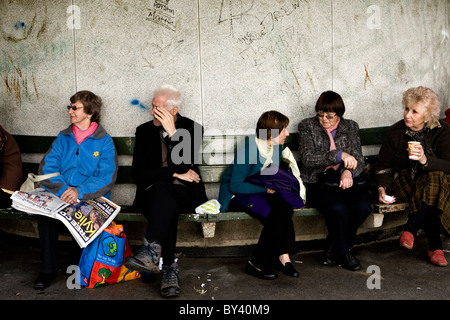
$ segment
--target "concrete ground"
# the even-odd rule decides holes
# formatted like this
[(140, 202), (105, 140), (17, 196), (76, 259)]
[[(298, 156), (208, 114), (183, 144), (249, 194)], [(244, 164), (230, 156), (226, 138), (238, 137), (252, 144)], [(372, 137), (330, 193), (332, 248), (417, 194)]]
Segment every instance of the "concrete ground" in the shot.
[[(44, 290), (34, 290), (33, 283), (40, 265), (38, 240), (0, 233), (0, 298), (5, 306), (17, 306), (16, 301), (86, 301), (115, 300), (154, 301), (149, 305), (175, 306), (167, 309), (177, 314), (184, 312), (186, 306), (209, 306), (213, 301), (221, 306), (215, 313), (224, 316), (228, 311), (222, 306), (231, 302), (240, 303), (245, 300), (246, 305), (272, 305), (272, 311), (277, 308), (288, 309), (304, 305), (306, 300), (311, 302), (306, 306), (324, 306), (311, 300), (333, 301), (350, 300), (368, 301), (407, 300), (450, 300), (450, 267), (439, 267), (431, 264), (426, 254), (427, 239), (422, 234), (417, 238), (414, 249), (410, 251), (400, 247), (397, 239), (361, 245), (354, 248), (354, 252), (361, 262), (362, 267), (360, 271), (352, 272), (336, 266), (326, 266), (322, 264), (322, 251), (299, 252), (291, 257), (300, 274), (300, 278), (291, 278), (279, 273), (278, 279), (271, 281), (257, 279), (243, 272), (247, 257), (205, 258), (180, 256), (179, 263), (182, 278), (181, 294), (178, 298), (164, 299), (159, 295), (160, 279), (159, 275), (152, 283), (145, 283), (139, 279), (95, 289), (69, 289), (67, 285), (70, 274), (65, 273), (67, 266), (78, 263), (79, 251), (75, 244), (64, 243), (60, 246), (61, 258), (61, 269), (54, 283)], [(442, 236), (446, 258), (450, 261), (450, 238)], [(261, 309), (248, 310), (253, 313), (265, 312)]]

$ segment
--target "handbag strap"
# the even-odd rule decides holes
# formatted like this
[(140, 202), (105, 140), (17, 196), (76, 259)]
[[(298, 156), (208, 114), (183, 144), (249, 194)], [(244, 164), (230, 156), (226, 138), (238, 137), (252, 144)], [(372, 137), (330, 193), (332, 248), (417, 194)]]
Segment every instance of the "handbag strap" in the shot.
[(54, 172), (56, 173), (52, 173), (43, 175), (36, 175), (32, 173), (29, 173), (28, 176), (29, 179), (34, 182), (39, 182), (59, 175), (61, 173), (57, 172)]

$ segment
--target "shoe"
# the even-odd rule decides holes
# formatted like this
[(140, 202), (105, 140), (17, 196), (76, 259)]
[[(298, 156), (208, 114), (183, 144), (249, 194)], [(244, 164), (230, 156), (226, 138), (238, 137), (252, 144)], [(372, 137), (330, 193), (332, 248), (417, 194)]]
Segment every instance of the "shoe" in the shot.
[(134, 256), (130, 256), (125, 259), (124, 265), (129, 269), (137, 271), (144, 273), (146, 272), (155, 274), (160, 272), (159, 266), (159, 262), (161, 255), (161, 246), (157, 242), (153, 242), (149, 244), (145, 238), (144, 243), (140, 250), (136, 252)]
[(412, 233), (408, 231), (403, 231), (401, 234), (399, 241), (400, 245), (410, 250), (412, 250), (414, 243), (414, 237)]
[(357, 258), (351, 253), (351, 251), (346, 252), (348, 253), (339, 256), (338, 259), (338, 265), (343, 267), (349, 270), (354, 271), (360, 270), (361, 267), (359, 262)]
[(324, 255), (324, 260), (323, 264), (325, 265), (329, 265), (337, 263), (336, 262), (335, 255), (333, 246), (331, 246), (325, 250)]
[(171, 297), (178, 296), (180, 292), (179, 281), (180, 281), (179, 276), (179, 271), (178, 264), (175, 262), (170, 265), (171, 266), (163, 265), (162, 271), (163, 269), (162, 283), (161, 287), (160, 292), (163, 297)]
[(56, 276), (56, 274), (54, 273), (46, 273), (40, 272), (34, 283), (34, 288), (37, 289), (43, 289), (49, 286)]
[(299, 274), (292, 264), (291, 262), (287, 262), (283, 265), (279, 259), (276, 259), (275, 264), (275, 268), (284, 274), (288, 276), (295, 277), (299, 277)]
[(266, 280), (273, 280), (277, 278), (278, 276), (276, 273), (270, 270), (263, 270), (253, 265), (249, 260), (246, 265), (245, 272), (258, 278)]
[(428, 250), (427, 252), (431, 262), (432, 263), (439, 266), (443, 266), (444, 267), (448, 265), (444, 255), (443, 250), (439, 249), (438, 250), (432, 251)]

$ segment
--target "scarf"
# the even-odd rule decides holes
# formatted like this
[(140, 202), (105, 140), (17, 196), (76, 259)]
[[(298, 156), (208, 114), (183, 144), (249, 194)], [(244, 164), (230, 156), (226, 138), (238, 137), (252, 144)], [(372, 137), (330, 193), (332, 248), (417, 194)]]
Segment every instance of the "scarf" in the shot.
[(272, 156), (273, 158), (273, 149), (274, 149), (272, 145), (268, 145), (266, 141), (255, 137), (255, 141), (257, 146), (257, 148), (261, 156), (265, 158), (266, 160), (261, 170), (273, 163)]
[(77, 144), (80, 145), (82, 141), (83, 141), (95, 132), (98, 126), (99, 125), (95, 122), (92, 122), (89, 128), (85, 130), (80, 130), (77, 126), (73, 125), (72, 128), (72, 133), (74, 134)]
[[(332, 133), (335, 129), (336, 130), (340, 122), (340, 117), (338, 117), (338, 119), (335, 125), (327, 129), (326, 130), (330, 140), (330, 151), (333, 150), (337, 149), (336, 148), (334, 140)], [(324, 171), (325, 171), (330, 168), (332, 168), (335, 170), (337, 170), (339, 168), (340, 164), (339, 163), (335, 165), (331, 165), (327, 167), (326, 167)]]

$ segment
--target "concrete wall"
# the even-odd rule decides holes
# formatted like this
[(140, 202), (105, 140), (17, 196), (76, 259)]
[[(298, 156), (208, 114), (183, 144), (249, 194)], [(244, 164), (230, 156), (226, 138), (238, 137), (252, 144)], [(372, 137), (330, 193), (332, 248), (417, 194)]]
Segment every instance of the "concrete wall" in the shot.
[(295, 131), (300, 120), (312, 115), (315, 102), (322, 91), (332, 89), (343, 95), (347, 108), (346, 117), (358, 121), (361, 128), (390, 125), (402, 117), (400, 101), (402, 92), (411, 86), (424, 85), (433, 88), (438, 94), (445, 109), (449, 107), (450, 93), (449, 33), (450, 0), (375, 0), (371, 1), (317, 0), (195, 0), (35, 1), (0, 0), (0, 123), (13, 134), (55, 135), (69, 124), (66, 106), (71, 95), (79, 90), (90, 90), (102, 97), (104, 104), (102, 123), (112, 136), (134, 136), (135, 127), (151, 118), (149, 111), (153, 89), (161, 83), (171, 83), (181, 90), (184, 99), (180, 112), (202, 123), (207, 134), (252, 131), (260, 114), (268, 109), (276, 109), (291, 117), (290, 130)]
[(66, 105), (70, 96), (78, 90), (88, 89), (101, 96), (105, 103), (103, 122), (110, 133), (117, 136), (132, 136), (136, 126), (151, 118), (145, 107), (151, 104), (152, 90), (159, 84), (168, 82), (178, 87), (184, 94), (183, 113), (204, 124), (206, 130), (253, 129), (257, 118), (264, 110), (277, 109), (291, 117), (291, 131), (300, 120), (313, 114), (312, 108), (319, 94), (324, 90), (332, 89), (342, 94), (348, 108), (346, 116), (359, 122), (362, 128), (389, 125), (401, 117), (400, 101), (402, 92), (410, 86), (425, 85), (434, 89), (439, 95), (444, 107), (448, 107), (450, 91), (449, 30), (450, 4), (449, 0), (376, 0), (372, 1), (316, 0), (273, 1), (269, 0), (207, 0), (25, 1), (0, 0), (0, 112), (2, 124), (14, 134), (54, 135), (68, 124)]

